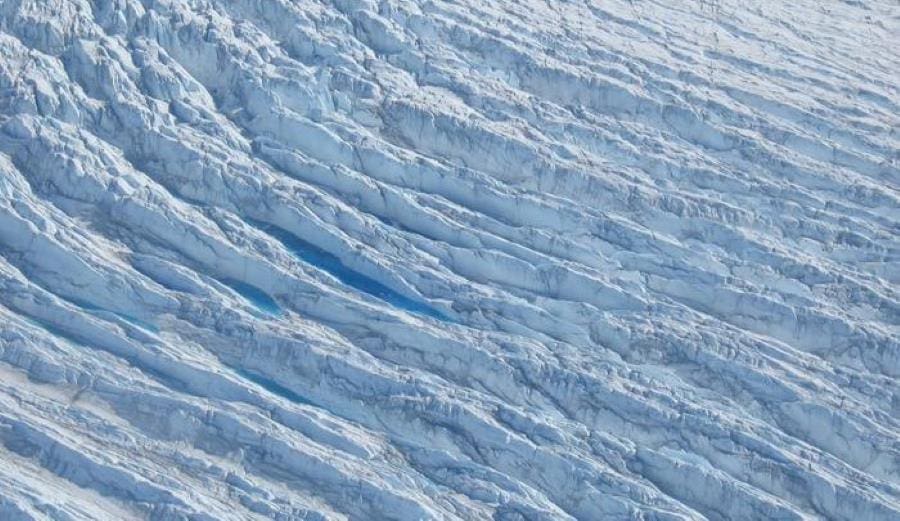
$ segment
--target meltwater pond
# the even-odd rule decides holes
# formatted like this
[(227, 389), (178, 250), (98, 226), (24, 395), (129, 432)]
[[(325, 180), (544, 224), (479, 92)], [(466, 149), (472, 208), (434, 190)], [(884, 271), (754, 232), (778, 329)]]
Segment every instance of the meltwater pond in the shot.
[(303, 261), (328, 273), (343, 283), (361, 292), (366, 293), (398, 308), (415, 313), (444, 321), (450, 321), (449, 317), (437, 310), (423, 303), (418, 302), (399, 293), (371, 278), (348, 267), (336, 256), (308, 242), (301, 239), (292, 233), (272, 224), (246, 219), (251, 224), (279, 240), (290, 252)]

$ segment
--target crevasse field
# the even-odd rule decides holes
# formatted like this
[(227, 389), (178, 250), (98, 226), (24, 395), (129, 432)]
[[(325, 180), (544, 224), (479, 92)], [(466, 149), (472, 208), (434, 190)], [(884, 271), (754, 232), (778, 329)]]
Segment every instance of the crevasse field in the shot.
[(899, 520), (900, 512), (900, 6), (895, 0), (517, 0), (0, 0), (0, 520), (695, 520)]

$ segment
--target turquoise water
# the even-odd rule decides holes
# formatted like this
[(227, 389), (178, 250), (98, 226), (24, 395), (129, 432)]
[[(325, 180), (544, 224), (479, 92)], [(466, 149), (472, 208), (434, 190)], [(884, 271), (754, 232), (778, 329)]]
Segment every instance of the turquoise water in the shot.
[(296, 403), (310, 405), (314, 404), (297, 393), (279, 384), (268, 378), (250, 373), (244, 370), (234, 368), (235, 372), (240, 376), (258, 385), (271, 393)]
[(272, 297), (258, 288), (244, 282), (233, 279), (226, 278), (218, 280), (228, 286), (252, 304), (261, 311), (269, 315), (278, 316), (282, 313), (281, 309)]
[(285, 247), (301, 260), (327, 272), (343, 283), (359, 291), (369, 294), (398, 308), (422, 315), (445, 321), (451, 321), (448, 317), (439, 311), (425, 304), (404, 296), (373, 279), (354, 270), (343, 264), (338, 257), (316, 246), (297, 237), (291, 233), (276, 226), (253, 221), (253, 225), (279, 240)]

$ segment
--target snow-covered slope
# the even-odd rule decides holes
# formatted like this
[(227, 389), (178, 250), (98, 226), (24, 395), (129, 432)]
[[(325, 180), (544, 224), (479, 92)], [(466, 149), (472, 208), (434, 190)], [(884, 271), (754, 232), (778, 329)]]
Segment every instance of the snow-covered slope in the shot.
[(599, 0), (1, 0), (0, 5), (0, 519), (850, 519), (855, 521), (900, 519), (900, 55), (900, 8), (895, 1)]

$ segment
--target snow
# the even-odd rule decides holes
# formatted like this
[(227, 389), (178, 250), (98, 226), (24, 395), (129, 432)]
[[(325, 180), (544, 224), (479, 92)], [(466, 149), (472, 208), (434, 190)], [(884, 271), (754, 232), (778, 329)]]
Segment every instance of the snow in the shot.
[(900, 56), (900, 8), (893, 2), (592, 0), (542, 1), (416, 0), (12, 0), (0, 2), (0, 519), (818, 519), (886, 520), (900, 517)]

